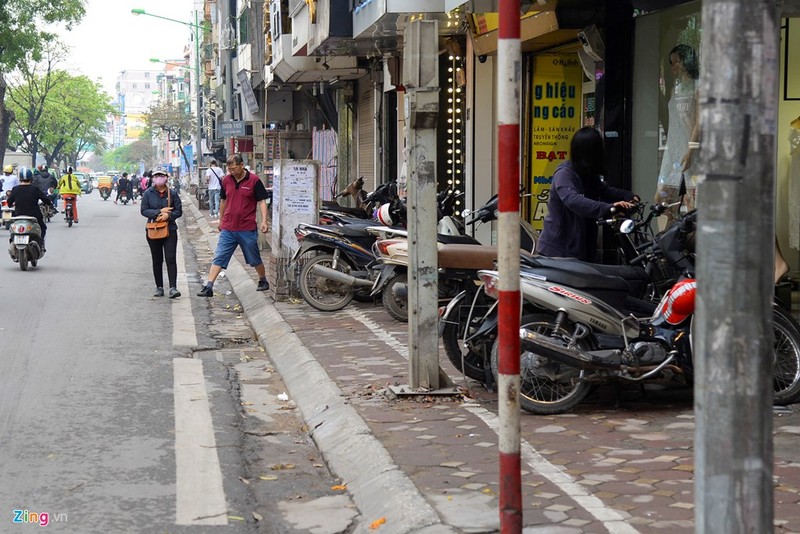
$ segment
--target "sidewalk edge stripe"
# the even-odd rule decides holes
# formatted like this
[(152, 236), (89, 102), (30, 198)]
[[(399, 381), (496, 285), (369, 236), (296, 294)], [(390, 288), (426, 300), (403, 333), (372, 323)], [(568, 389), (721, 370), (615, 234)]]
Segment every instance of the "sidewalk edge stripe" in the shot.
[[(302, 415), (318, 447), (335, 474), (343, 479), (363, 518), (355, 532), (370, 533), (369, 524), (384, 517), (387, 521), (380, 530), (386, 534), (405, 534), (429, 527), (441, 527), (437, 532), (457, 532), (451, 527), (445, 525), (435, 509), (425, 498), (407, 475), (392, 460), (388, 452), (354, 408), (344, 402), (345, 395), (294, 333), (283, 328), (273, 328), (269, 325), (286, 324), (279, 312), (264, 296), (256, 291), (256, 285), (237, 258), (233, 257), (227, 270), (226, 275), (243, 307), (245, 315), (274, 364)], [(190, 209), (213, 250), (218, 236), (209, 233), (211, 228), (193, 203), (189, 202)]]

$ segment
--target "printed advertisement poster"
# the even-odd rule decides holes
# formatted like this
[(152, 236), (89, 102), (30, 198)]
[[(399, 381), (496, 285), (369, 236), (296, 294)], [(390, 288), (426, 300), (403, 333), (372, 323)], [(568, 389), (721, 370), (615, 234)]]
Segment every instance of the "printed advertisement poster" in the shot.
[(538, 229), (542, 229), (544, 219), (547, 214), (547, 201), (549, 197), (553, 174), (559, 164), (569, 159), (569, 147), (572, 136), (581, 127), (582, 85), (582, 69), (576, 53), (569, 54), (544, 54), (534, 57), (534, 79), (532, 101), (531, 167), (530, 192), (530, 203), (531, 224)]

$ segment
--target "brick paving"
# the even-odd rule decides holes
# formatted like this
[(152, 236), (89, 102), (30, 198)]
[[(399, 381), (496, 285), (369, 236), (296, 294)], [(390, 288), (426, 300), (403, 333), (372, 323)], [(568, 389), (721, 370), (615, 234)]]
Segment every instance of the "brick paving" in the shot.
[[(599, 390), (571, 413), (538, 417), (524, 412), (521, 417), (524, 524), (527, 532), (692, 532), (694, 527), (693, 452), (694, 417), (690, 391), (650, 391), (608, 388)], [(327, 372), (393, 458), (447, 523), (466, 532), (474, 531), (476, 517), (497, 527), (498, 458), (496, 433), (490, 424), (497, 411), (497, 397), (471, 380), (457, 397), (420, 396), (395, 398), (385, 395), (388, 385), (408, 384), (407, 325), (393, 320), (378, 304), (351, 303), (345, 310), (329, 313), (316, 311), (301, 300), (273, 303), (278, 311)], [(796, 405), (774, 416), (775, 469), (775, 532), (800, 532), (800, 411)], [(440, 350), (441, 366), (458, 385), (465, 381)], [(384, 334), (374, 335), (377, 326)], [(615, 528), (621, 522), (627, 530)]]

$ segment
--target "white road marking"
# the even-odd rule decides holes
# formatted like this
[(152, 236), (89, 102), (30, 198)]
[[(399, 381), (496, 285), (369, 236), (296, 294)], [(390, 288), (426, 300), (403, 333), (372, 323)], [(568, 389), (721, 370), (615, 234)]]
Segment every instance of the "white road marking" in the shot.
[[(551, 463), (537, 452), (535, 448), (526, 441), (521, 439), (520, 449), (521, 459), (530, 466), (533, 471), (546, 478), (580, 506), (598, 520), (611, 534), (638, 534), (637, 530), (626, 523), (626, 519), (617, 511), (605, 505), (600, 499), (589, 494), (585, 487), (578, 483), (560, 467)], [(361, 312), (350, 309), (345, 309), (346, 314), (360, 322), (368, 328), (377, 338), (385, 343), (403, 357), (408, 360), (408, 351), (407, 347), (379, 325)], [(499, 436), (499, 419), (497, 415), (481, 407), (473, 405), (463, 405), (465, 409), (481, 418), (488, 427)]]
[(227, 525), (227, 508), (208, 399), (201, 360), (176, 357), (173, 361), (174, 371), (175, 449), (176, 461), (176, 525)]
[[(626, 519), (617, 511), (608, 507), (598, 498), (588, 493), (585, 487), (578, 483), (560, 467), (551, 463), (536, 451), (534, 447), (524, 440), (521, 440), (520, 453), (523, 460), (537, 473), (546, 478), (593, 516), (611, 533), (630, 534), (638, 534), (637, 530), (626, 523)], [(465, 409), (481, 418), (487, 426), (497, 434), (499, 433), (499, 416), (477, 405), (463, 405)]]
[(198, 344), (194, 318), (192, 310), (185, 265), (185, 260), (182, 247), (179, 241), (177, 249), (177, 263), (178, 269), (177, 286), (182, 296), (172, 300), (172, 321), (173, 327), (172, 340), (173, 346), (189, 346), (194, 347)]

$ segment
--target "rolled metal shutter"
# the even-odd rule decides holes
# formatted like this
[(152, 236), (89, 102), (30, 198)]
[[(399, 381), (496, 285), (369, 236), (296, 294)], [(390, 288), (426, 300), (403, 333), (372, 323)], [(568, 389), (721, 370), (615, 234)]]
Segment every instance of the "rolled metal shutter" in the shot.
[(358, 136), (357, 177), (364, 177), (365, 182), (364, 189), (370, 191), (374, 190), (376, 186), (375, 179), (376, 142), (375, 137), (376, 130), (375, 125), (375, 93), (371, 77), (367, 76), (358, 80), (358, 95), (357, 118), (358, 124), (357, 128)]

